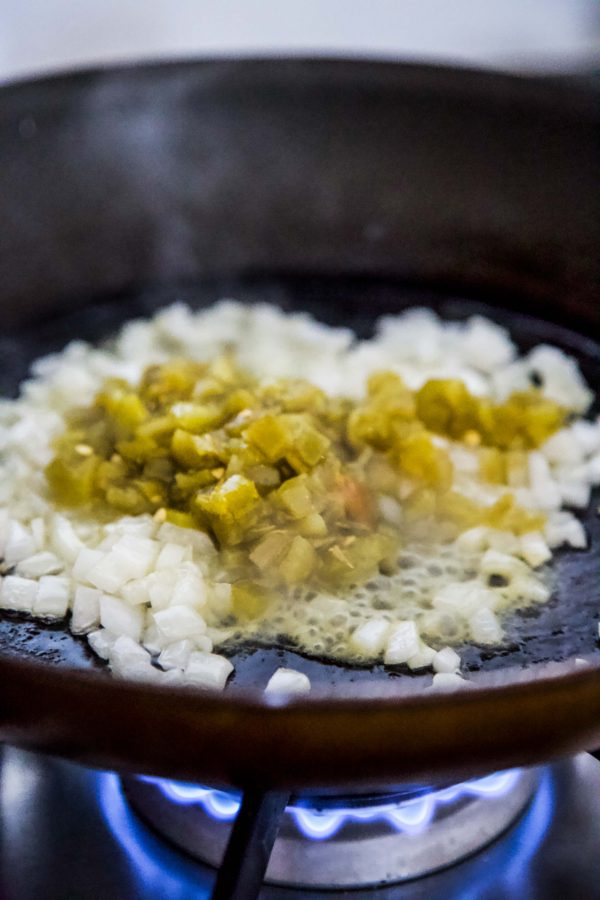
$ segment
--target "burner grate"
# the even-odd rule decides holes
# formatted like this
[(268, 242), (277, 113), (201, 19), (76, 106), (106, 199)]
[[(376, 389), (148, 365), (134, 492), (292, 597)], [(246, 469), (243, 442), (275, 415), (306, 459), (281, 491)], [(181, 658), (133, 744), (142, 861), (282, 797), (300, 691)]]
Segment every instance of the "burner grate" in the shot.
[[(446, 867), (474, 853), (505, 831), (524, 809), (538, 782), (538, 770), (512, 770), (436, 790), (376, 795), (320, 798), (292, 797), (287, 804), (283, 795), (256, 795), (253, 800), (243, 799), (262, 820), (262, 828), (272, 830), (272, 855), (263, 861), (267, 882), (294, 887), (326, 889), (367, 887), (417, 878)], [(215, 867), (220, 867), (241, 803), (240, 795), (161, 779), (128, 776), (123, 779), (124, 791), (134, 809), (156, 830), (190, 855)], [(251, 831), (246, 808), (246, 842), (238, 836), (235, 842), (241, 856), (255, 856), (266, 845), (260, 828)], [(226, 863), (225, 870), (238, 868), (243, 859), (234, 866)], [(277, 819), (283, 807), (277, 837)], [(236, 896), (232, 891), (221, 896)]]

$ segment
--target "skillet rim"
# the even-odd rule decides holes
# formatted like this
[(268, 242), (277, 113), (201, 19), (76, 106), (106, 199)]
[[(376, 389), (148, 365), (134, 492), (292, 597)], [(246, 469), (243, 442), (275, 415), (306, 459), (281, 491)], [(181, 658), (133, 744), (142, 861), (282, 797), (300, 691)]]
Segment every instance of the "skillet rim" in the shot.
[[(600, 666), (594, 665), (510, 684), (468, 688), (451, 692), (432, 691), (401, 697), (326, 697), (315, 691), (312, 698), (285, 696), (271, 697), (251, 688), (230, 688), (226, 694), (179, 687), (147, 685), (110, 678), (102, 671), (75, 670), (6, 656), (0, 659), (0, 676), (5, 686), (0, 702), (0, 736), (9, 743), (53, 753), (93, 767), (148, 774), (241, 789), (249, 783), (289, 788), (369, 787), (409, 781), (430, 784), (449, 778), (464, 780), (494, 770), (541, 763), (600, 745)], [(157, 720), (161, 721), (159, 740), (154, 726)]]

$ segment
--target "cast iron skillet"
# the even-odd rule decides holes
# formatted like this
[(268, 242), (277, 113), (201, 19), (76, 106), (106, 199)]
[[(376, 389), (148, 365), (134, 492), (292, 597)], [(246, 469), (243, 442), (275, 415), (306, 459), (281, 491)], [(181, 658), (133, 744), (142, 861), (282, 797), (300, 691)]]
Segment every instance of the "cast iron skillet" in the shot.
[[(188, 63), (88, 72), (6, 87), (0, 92), (0, 356), (2, 388), (13, 393), (32, 359), (74, 337), (101, 340), (125, 320), (178, 298), (200, 305), (227, 294), (252, 303), (263, 298), (369, 334), (375, 317), (418, 301), (437, 306), (446, 318), (463, 318), (477, 308), (509, 324), (524, 348), (548, 339), (576, 354), (591, 384), (600, 385), (598, 286), (599, 263), (597, 97), (586, 82), (518, 79), (502, 75), (387, 64), (289, 60)], [(468, 648), (463, 654), (474, 688), (449, 695), (427, 692), (428, 676), (410, 677), (404, 670), (351, 669), (297, 656), (291, 648), (235, 649), (236, 679), (222, 695), (116, 682), (65, 628), (40, 626), (5, 614), (0, 622), (0, 738), (68, 756), (90, 764), (231, 785), (372, 787), (403, 781), (437, 781), (535, 761), (600, 744), (600, 659), (596, 624), (600, 615), (600, 526), (591, 511), (585, 520), (593, 542), (589, 552), (558, 554), (556, 596), (534, 616), (516, 614), (508, 624), (506, 645), (496, 651)], [(281, 662), (304, 668), (314, 684), (310, 697), (290, 701), (264, 698), (261, 687)], [(588, 657), (590, 666), (575, 667), (574, 657)]]

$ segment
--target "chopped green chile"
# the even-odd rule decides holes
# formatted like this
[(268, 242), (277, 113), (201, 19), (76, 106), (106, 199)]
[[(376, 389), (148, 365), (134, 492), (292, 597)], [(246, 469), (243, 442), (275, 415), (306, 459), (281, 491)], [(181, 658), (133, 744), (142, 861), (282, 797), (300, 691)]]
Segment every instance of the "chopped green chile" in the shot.
[[(472, 396), (459, 380), (432, 380), (413, 393), (396, 374), (382, 371), (370, 377), (366, 397), (359, 402), (328, 395), (307, 381), (288, 379), (264, 382), (241, 370), (227, 354), (208, 364), (180, 359), (146, 369), (137, 387), (115, 378), (107, 381), (89, 408), (74, 410), (55, 446), (55, 455), (45, 471), (56, 504), (91, 508), (104, 516), (149, 513), (181, 526), (207, 531), (221, 551), (223, 565), (233, 581), (233, 608), (235, 616), (251, 619), (261, 615), (275, 587), (306, 584), (329, 589), (362, 583), (391, 565), (414, 524), (430, 520), (433, 531), (441, 522), (445, 536), (482, 523), (522, 533), (542, 526), (543, 516), (521, 510), (509, 492), (492, 507), (481, 507), (453, 489), (453, 467), (444, 438), (462, 442), (478, 454), (482, 478), (506, 486), (525, 450), (537, 446), (565, 423), (567, 412), (535, 389), (515, 394), (500, 404)], [(393, 497), (402, 513), (392, 529), (380, 512), (382, 497)]]

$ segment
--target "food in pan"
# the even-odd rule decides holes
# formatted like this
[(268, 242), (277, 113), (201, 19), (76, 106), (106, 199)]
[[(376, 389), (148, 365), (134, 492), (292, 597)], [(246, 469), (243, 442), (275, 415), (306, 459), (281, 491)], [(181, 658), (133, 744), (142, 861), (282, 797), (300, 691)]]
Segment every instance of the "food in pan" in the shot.
[[(415, 671), (432, 669), (440, 686), (460, 682), (460, 643), (501, 644), (506, 611), (548, 601), (552, 591), (551, 551), (563, 545), (583, 549), (588, 538), (573, 510), (588, 507), (592, 485), (600, 483), (600, 422), (584, 418), (594, 398), (572, 358), (545, 344), (520, 357), (506, 330), (478, 315), (463, 323), (444, 323), (428, 310), (418, 309), (379, 321), (374, 339), (358, 342), (349, 330), (329, 328), (302, 314), (289, 315), (271, 307), (223, 302), (198, 314), (176, 304), (149, 321), (131, 321), (109, 345), (97, 348), (74, 341), (63, 352), (37, 361), (17, 400), (3, 401), (0, 420), (3, 455), (1, 485), (3, 564), (1, 607), (45, 618), (69, 617), (69, 624), (120, 677), (223, 688), (233, 668), (221, 649), (248, 639), (292, 645), (304, 653), (360, 664), (378, 662)], [(267, 690), (305, 691), (307, 677), (284, 668), (274, 675)]]

